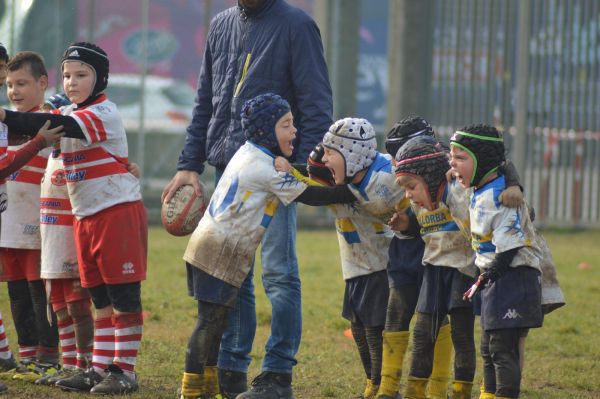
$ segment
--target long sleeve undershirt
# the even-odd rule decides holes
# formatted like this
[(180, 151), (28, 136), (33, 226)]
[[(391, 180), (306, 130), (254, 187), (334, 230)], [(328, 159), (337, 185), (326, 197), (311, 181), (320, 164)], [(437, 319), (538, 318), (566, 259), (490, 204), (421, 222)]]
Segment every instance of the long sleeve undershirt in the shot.
[(46, 147), (45, 138), (41, 135), (36, 135), (33, 139), (28, 142), (21, 148), (15, 152), (14, 156), (8, 165), (4, 168), (0, 170), (0, 179), (4, 179), (20, 169), (40, 151)]
[(5, 110), (6, 116), (4, 122), (8, 128), (9, 136), (27, 136), (32, 137), (36, 135), (39, 130), (47, 120), (51, 121), (50, 129), (62, 125), (65, 135), (64, 137), (80, 139), (85, 139), (85, 135), (73, 117), (49, 113), (25, 112), (27, 113)]

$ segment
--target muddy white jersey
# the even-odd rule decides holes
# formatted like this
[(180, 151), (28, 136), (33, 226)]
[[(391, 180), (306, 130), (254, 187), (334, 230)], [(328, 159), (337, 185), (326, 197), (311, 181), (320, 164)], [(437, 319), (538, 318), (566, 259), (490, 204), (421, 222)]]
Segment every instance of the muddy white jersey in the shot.
[[(0, 247), (7, 248), (30, 249), (40, 249), (39, 212), (40, 185), (51, 149), (47, 148), (37, 154), (20, 169), (9, 176), (6, 180), (7, 206), (6, 211), (1, 215), (2, 220), (0, 231)], [(15, 146), (8, 146), (8, 157), (13, 158), (15, 153), (26, 144)]]
[[(404, 211), (409, 208), (410, 203), (405, 197), (405, 193), (403, 188), (396, 184), (396, 177), (393, 170), (391, 156), (388, 154), (377, 153), (376, 158), (370, 166), (359, 185), (349, 184), (348, 186), (362, 208), (379, 219), (381, 223), (387, 224), (395, 211)], [(399, 239), (404, 239), (413, 238), (399, 232), (393, 232)]]
[(472, 246), (476, 253), (476, 265), (483, 269), (487, 269), (494, 259), (497, 253), (501, 253), (516, 248), (520, 248), (511, 263), (510, 267), (529, 266), (540, 270), (541, 251), (536, 243), (535, 230), (529, 217), (528, 206), (524, 204), (518, 208), (507, 208), (500, 203), (499, 196), (505, 188), (505, 181), (504, 176), (500, 176), (473, 192), (470, 205), (470, 218), (472, 241)]
[(468, 228), (468, 212), (470, 197), (470, 192), (454, 181), (446, 185), (442, 198), (437, 208), (431, 211), (413, 204), (413, 208), (421, 229), (421, 236), (425, 243), (423, 263), (432, 265), (456, 268), (463, 273), (470, 276), (476, 276), (477, 270), (474, 265), (475, 255), (471, 247), (470, 236)]
[(85, 139), (61, 138), (62, 159), (66, 172), (67, 186), (74, 214), (78, 219), (95, 214), (114, 205), (141, 200), (139, 180), (127, 171), (128, 155), (127, 140), (121, 117), (115, 104), (109, 101), (105, 95), (101, 95), (95, 102), (81, 109), (73, 105), (61, 109), (61, 114), (73, 117), (85, 135)]
[(388, 251), (393, 234), (389, 227), (374, 216), (367, 212), (356, 203), (338, 204), (329, 206), (335, 216), (335, 222), (339, 245), (343, 278), (346, 280), (386, 269), (389, 258)]
[(287, 173), (278, 173), (274, 167), (274, 155), (267, 150), (248, 141), (235, 154), (228, 164), (212, 196), (207, 210), (191, 237), (184, 255), (185, 260), (209, 274), (239, 288), (249, 271), (252, 259), (263, 235), (280, 203), (287, 205), (295, 200), (308, 186)]
[(66, 178), (61, 156), (56, 157), (50, 156), (41, 186), (40, 211), (40, 225), (42, 257), (41, 266), (41, 278), (47, 279), (66, 278), (78, 278), (79, 274), (73, 227), (73, 216), (66, 183)]

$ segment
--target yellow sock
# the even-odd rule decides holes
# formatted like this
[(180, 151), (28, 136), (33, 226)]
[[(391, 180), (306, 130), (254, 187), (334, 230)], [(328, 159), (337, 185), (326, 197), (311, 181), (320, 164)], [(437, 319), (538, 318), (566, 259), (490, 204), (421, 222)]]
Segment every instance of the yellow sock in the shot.
[(424, 378), (418, 378), (409, 376), (407, 380), (406, 388), (404, 396), (404, 399), (426, 399), (426, 395), (425, 393), (428, 379)]
[(399, 389), (403, 360), (408, 345), (409, 335), (408, 331), (391, 332), (383, 331), (383, 343), (382, 362), (381, 381), (377, 395), (379, 396), (384, 395), (394, 397)]
[(427, 399), (447, 399), (448, 386), (451, 370), (452, 353), (453, 347), (451, 336), (451, 329), (449, 323), (441, 327), (438, 333), (434, 349), (434, 353), (433, 366), (427, 389)]
[(479, 398), (480, 399), (495, 399), (495, 394), (493, 393), (481, 392)]
[(215, 366), (207, 366), (204, 370), (204, 379), (205, 393), (213, 396), (219, 394), (218, 372), (218, 368)]
[(182, 384), (181, 393), (180, 399), (195, 399), (199, 397), (204, 394), (204, 374), (188, 373), (184, 372), (182, 380)]
[(471, 395), (473, 383), (466, 381), (454, 381), (452, 385), (452, 394), (451, 399), (471, 399)]
[(366, 381), (365, 388), (363, 395), (363, 399), (374, 399), (377, 393), (379, 386), (374, 384), (371, 379), (367, 379)]

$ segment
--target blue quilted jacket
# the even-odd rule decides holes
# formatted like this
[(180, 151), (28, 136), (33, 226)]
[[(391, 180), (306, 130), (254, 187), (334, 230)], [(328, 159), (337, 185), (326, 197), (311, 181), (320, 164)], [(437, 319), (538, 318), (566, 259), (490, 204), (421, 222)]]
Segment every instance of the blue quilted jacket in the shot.
[(241, 109), (245, 101), (265, 92), (271, 92), (281, 95), (290, 103), (298, 131), (295, 146), (293, 160), (305, 161), (314, 146), (320, 141), (332, 122), (332, 94), (319, 30), (314, 21), (303, 11), (288, 4), (282, 0), (266, 0), (262, 8), (251, 13), (238, 6), (227, 9), (215, 16), (210, 25), (203, 61), (199, 77), (197, 97), (192, 120), (186, 132), (186, 141), (178, 162), (177, 170), (194, 170), (202, 174), (205, 161), (218, 168), (223, 169), (236, 151), (245, 141), (240, 119)]

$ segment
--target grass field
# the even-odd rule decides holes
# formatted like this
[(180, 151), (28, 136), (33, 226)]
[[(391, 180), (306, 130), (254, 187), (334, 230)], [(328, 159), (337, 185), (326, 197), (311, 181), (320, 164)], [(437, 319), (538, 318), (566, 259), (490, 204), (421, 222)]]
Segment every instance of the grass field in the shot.
[[(570, 232), (555, 231), (545, 233), (557, 263), (561, 283), (569, 305), (549, 315), (543, 328), (531, 331), (527, 340), (527, 357), (521, 397), (535, 399), (600, 398), (600, 231)], [(342, 334), (349, 325), (340, 315), (343, 292), (336, 238), (333, 232), (319, 231), (315, 232), (301, 231), (298, 237), (298, 249), (303, 287), (303, 337), (294, 374), (295, 398), (348, 398), (361, 391), (364, 378), (353, 342)], [(171, 237), (158, 228), (152, 228), (150, 235), (149, 275), (143, 286), (144, 309), (149, 312), (144, 329), (142, 348), (138, 362), (141, 390), (132, 398), (175, 398), (182, 370), (186, 343), (195, 321), (195, 302), (186, 296), (185, 271), (181, 258), (187, 240)], [(250, 378), (259, 373), (270, 322), (270, 308), (257, 277), (258, 331), (253, 353)], [(7, 398), (74, 398), (87, 396), (8, 381), (10, 391)], [(5, 288), (1, 288), (0, 303), (12, 348), (16, 350), (16, 341)], [(583, 271), (577, 267), (582, 262), (589, 262), (592, 267)], [(476, 384), (481, 380), (481, 362), (479, 356)], [(473, 398), (478, 398), (474, 388)]]

